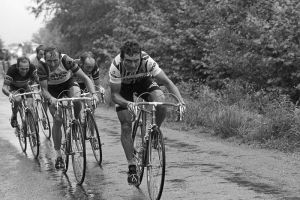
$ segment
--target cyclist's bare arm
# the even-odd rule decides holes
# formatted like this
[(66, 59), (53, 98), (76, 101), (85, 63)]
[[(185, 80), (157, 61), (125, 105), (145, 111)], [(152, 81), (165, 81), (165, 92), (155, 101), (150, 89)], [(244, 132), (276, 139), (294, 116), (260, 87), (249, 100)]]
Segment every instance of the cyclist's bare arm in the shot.
[(111, 92), (111, 96), (114, 103), (118, 104), (123, 107), (127, 107), (127, 104), (131, 101), (128, 101), (125, 99), (120, 95), (121, 88), (121, 84), (110, 83)]
[(52, 102), (52, 99), (56, 99), (49, 93), (48, 88), (48, 81), (46, 80), (42, 80), (44, 81), (40, 81), (40, 85), (41, 87), (42, 93), (45, 99), (46, 99), (50, 102)]
[(10, 90), (9, 92), (10, 87), (6, 84), (3, 84), (2, 91), (6, 96), (9, 96), (10, 94)]
[(161, 71), (158, 75), (155, 76), (155, 80), (156, 79), (158, 83), (163, 85), (167, 88), (169, 92), (173, 93), (175, 95), (180, 99), (181, 103), (184, 103), (184, 101), (178, 89), (175, 85), (167, 76), (164, 72), (165, 71)]

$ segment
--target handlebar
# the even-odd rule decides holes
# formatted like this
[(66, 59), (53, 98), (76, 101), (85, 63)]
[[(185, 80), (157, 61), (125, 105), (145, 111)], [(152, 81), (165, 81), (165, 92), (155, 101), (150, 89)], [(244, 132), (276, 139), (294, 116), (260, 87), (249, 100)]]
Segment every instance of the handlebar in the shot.
[(93, 101), (93, 104), (95, 104), (94, 100), (95, 102), (94, 98), (90, 97), (72, 97), (70, 98), (65, 98), (57, 99), (56, 108), (58, 108), (59, 104), (59, 103), (64, 102), (80, 101), (84, 101), (88, 100), (89, 101)]
[(27, 92), (26, 92), (18, 94), (13, 95), (15, 96), (15, 97), (28, 95), (33, 94), (38, 94), (42, 91), (40, 90), (37, 91)]
[(183, 119), (183, 114), (184, 110), (183, 108), (183, 104), (179, 103), (163, 102), (134, 102), (133, 105), (134, 108), (133, 113), (130, 113), (134, 116), (133, 117), (137, 116), (138, 109), (142, 109), (139, 107), (146, 105), (151, 105), (155, 107), (159, 105), (170, 106), (177, 107), (177, 111), (175, 111), (179, 113), (177, 113), (177, 117), (176, 121), (182, 121)]

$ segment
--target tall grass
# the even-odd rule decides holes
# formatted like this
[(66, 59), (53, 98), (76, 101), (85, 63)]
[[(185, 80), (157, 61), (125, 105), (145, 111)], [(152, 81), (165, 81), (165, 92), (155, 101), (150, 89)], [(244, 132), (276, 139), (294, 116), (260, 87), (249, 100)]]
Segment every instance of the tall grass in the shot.
[[(300, 110), (291, 102), (287, 96), (271, 93), (267, 93), (263, 91), (255, 92), (248, 86), (243, 86), (236, 82), (229, 82), (222, 91), (214, 91), (204, 86), (194, 86), (192, 94), (184, 96), (192, 97), (187, 99), (187, 111), (185, 119), (185, 124), (192, 127), (203, 126), (211, 128), (215, 134), (223, 138), (234, 137), (240, 138), (244, 141), (252, 143), (258, 143), (264, 146), (285, 150), (294, 150), (300, 147)], [(193, 86), (181, 85), (180, 90), (184, 90), (187, 93), (192, 92), (187, 89)]]

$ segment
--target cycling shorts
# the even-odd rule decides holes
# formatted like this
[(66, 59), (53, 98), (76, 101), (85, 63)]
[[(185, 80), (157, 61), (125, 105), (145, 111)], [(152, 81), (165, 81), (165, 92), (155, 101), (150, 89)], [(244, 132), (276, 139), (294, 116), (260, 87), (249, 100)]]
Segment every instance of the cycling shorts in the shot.
[(68, 95), (68, 90), (70, 90), (70, 88), (74, 86), (79, 87), (78, 83), (73, 80), (73, 78), (71, 78), (66, 81), (60, 84), (54, 85), (48, 85), (48, 90), (51, 95), (56, 98), (63, 98), (64, 94), (67, 95)]
[[(133, 95), (135, 92), (137, 96), (141, 95), (143, 93), (148, 92), (148, 93), (141, 96), (145, 101), (148, 101), (149, 93), (155, 90), (161, 90), (157, 83), (151, 78), (150, 77), (146, 77), (138, 81), (133, 84), (121, 84), (121, 88), (120, 95), (124, 98), (129, 101), (134, 101)], [(116, 110), (117, 112), (120, 111), (125, 110), (128, 108), (126, 107), (122, 107), (117, 104), (116, 106)]]

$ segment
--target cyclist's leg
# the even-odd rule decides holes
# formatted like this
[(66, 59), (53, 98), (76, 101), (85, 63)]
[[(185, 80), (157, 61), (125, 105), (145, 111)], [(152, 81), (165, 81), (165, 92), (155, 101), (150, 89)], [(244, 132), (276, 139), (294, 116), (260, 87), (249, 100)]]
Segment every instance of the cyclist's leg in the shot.
[[(137, 92), (139, 95), (145, 92), (147, 92), (147, 94), (141, 97), (147, 101), (164, 101), (165, 99), (163, 92), (155, 81), (149, 77), (147, 77), (143, 79), (138, 83), (136, 84), (136, 88)], [(165, 118), (166, 114), (166, 108), (162, 106), (158, 106), (157, 108), (156, 117), (156, 122), (159, 128)], [(150, 96), (149, 94), (150, 92)]]
[[(13, 128), (16, 127), (18, 122), (17, 121), (17, 116), (18, 108), (21, 104), (22, 99), (19, 95), (18, 97), (16, 97), (14, 102), (14, 106), (11, 107), (12, 111), (11, 121), (11, 125)], [(15, 90), (10, 90), (10, 92), (14, 94), (18, 94), (19, 92)]]
[[(57, 169), (60, 168), (64, 168), (64, 165), (61, 152), (61, 147), (62, 133), (61, 128), (63, 121), (62, 116), (62, 112), (61, 108), (57, 108), (59, 109), (57, 113), (56, 106), (52, 104), (50, 105), (48, 105), (48, 107), (53, 119), (52, 133), (52, 137), (54, 145), (54, 149), (56, 153), (56, 157), (55, 166)], [(61, 85), (52, 86), (48, 86), (48, 90), (51, 95), (56, 98), (58, 98), (60, 93), (66, 89), (65, 86), (66, 85), (59, 84)]]
[[(81, 107), (79, 115), (80, 119), (79, 117), (81, 123), (83, 123), (84, 122), (83, 109), (82, 110), (83, 106), (83, 102), (81, 102)], [(78, 82), (79, 88), (80, 88), (80, 92), (83, 92), (86, 88), (85, 83), (82, 82)], [(83, 126), (84, 128), (84, 124), (82, 124)]]
[(131, 116), (127, 109), (123, 108), (117, 108), (117, 115), (121, 124), (121, 142), (129, 165), (135, 164), (135, 162), (133, 154), (134, 153), (133, 142), (131, 135), (132, 127)]
[[(80, 97), (80, 93), (81, 95), (80, 89), (78, 83), (73, 81), (69, 81), (69, 91), (68, 96), (71, 97)], [(74, 114), (76, 119), (78, 119), (82, 108), (81, 102), (74, 102)]]
[[(159, 127), (160, 127), (166, 116), (166, 108), (163, 106), (157, 106), (156, 118), (156, 122), (158, 126)], [(164, 102), (165, 100), (164, 94), (163, 94), (162, 90), (158, 89), (160, 90), (154, 90), (151, 92), (150, 93), (149, 99), (151, 99), (148, 101), (157, 101)]]

